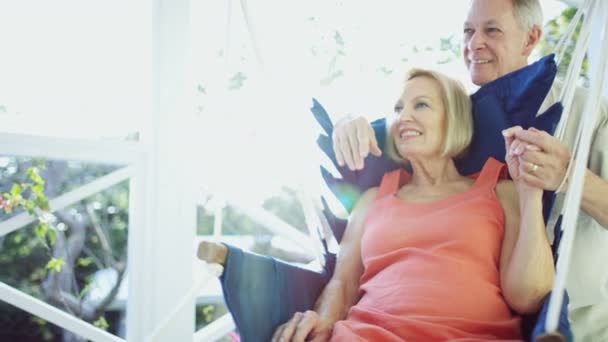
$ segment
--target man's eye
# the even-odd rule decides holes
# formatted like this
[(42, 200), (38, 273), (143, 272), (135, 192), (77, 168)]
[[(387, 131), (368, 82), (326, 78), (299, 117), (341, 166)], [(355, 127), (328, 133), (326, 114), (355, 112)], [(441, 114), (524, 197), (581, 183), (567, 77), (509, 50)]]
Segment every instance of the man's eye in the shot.
[(491, 28), (487, 28), (486, 31), (489, 33), (499, 33), (500, 31), (500, 29), (493, 27), (489, 27)]
[(469, 35), (473, 34), (473, 29), (469, 28), (465, 28), (463, 31), (463, 32), (465, 35)]

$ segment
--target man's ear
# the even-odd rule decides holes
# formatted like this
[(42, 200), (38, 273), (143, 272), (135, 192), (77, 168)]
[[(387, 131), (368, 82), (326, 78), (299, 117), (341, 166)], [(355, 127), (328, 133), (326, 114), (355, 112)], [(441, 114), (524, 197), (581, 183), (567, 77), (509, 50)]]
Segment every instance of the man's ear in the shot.
[(526, 36), (526, 40), (522, 54), (527, 57), (529, 57), (532, 52), (534, 48), (539, 42), (541, 38), (542, 34), (542, 29), (536, 25), (535, 25), (527, 32)]

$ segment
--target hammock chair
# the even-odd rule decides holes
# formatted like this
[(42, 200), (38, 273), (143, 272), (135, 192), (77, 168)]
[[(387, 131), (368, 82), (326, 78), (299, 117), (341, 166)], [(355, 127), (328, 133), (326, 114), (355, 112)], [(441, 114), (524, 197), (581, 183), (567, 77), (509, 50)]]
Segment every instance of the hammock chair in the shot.
[[(505, 149), (501, 130), (516, 125), (526, 128), (533, 127), (550, 133), (563, 140), (564, 124), (567, 120), (590, 34), (592, 25), (599, 24), (602, 42), (598, 60), (605, 61), (608, 57), (608, 24), (608, 4), (599, 0), (584, 0), (555, 51), (557, 55), (549, 55), (530, 65), (486, 84), (472, 95), (474, 126), (474, 136), (468, 155), (456, 163), (461, 174), (468, 175), (478, 173), (486, 160), (491, 157), (504, 162)], [(328, 248), (332, 237), (339, 243), (347, 223), (333, 214), (324, 197), (303, 200), (303, 205), (310, 231), (315, 232), (324, 249), (322, 260), (323, 270), (317, 272), (272, 258), (251, 253), (229, 245), (226, 261), (220, 278), (225, 300), (243, 342), (269, 341), (275, 329), (292, 317), (294, 313), (312, 309), (317, 298), (333, 273), (337, 255)], [(528, 341), (573, 341), (567, 315), (568, 296), (564, 288), (580, 205), (584, 173), (587, 165), (592, 135), (606, 74), (606, 63), (592, 63), (590, 93), (578, 129), (578, 134), (572, 151), (570, 183), (557, 224), (553, 227), (554, 235), (553, 251), (556, 262), (556, 276), (553, 289), (538, 314), (525, 317), (522, 321), (524, 336)], [(329, 157), (341, 176), (336, 178), (322, 165), (321, 174), (328, 187), (349, 213), (363, 191), (379, 184), (384, 173), (394, 170), (400, 166), (385, 157), (368, 156), (363, 170), (354, 172), (338, 166), (332, 147), (331, 137), (333, 126), (328, 114), (319, 102), (313, 99), (312, 113), (323, 130), (317, 141), (320, 148)], [(558, 102), (539, 115), (539, 109), (555, 80), (558, 63), (562, 61), (565, 48), (580, 20), (582, 25)], [(385, 119), (371, 122), (382, 150), (386, 134)], [(556, 195), (552, 192), (545, 192), (543, 199), (543, 215), (547, 223)], [(153, 340), (155, 333), (147, 340)], [(202, 284), (198, 282), (193, 288)]]
[[(234, 319), (243, 341), (268, 341), (277, 326), (288, 320), (296, 311), (305, 311), (313, 308), (315, 301), (332, 274), (336, 256), (326, 248), (323, 272), (318, 273), (271, 258), (246, 252), (228, 244), (228, 253), (221, 281), (226, 303)], [(457, 166), (462, 174), (474, 174), (480, 171), (485, 161), (491, 156), (504, 162), (504, 141), (500, 131), (511, 126), (533, 127), (554, 133), (562, 112), (562, 106), (559, 102), (537, 117), (538, 110), (553, 82), (557, 68), (552, 54), (537, 62), (485, 85), (472, 95), (474, 123), (474, 139), (467, 157), (458, 161)], [(365, 162), (366, 167), (361, 171), (354, 172), (338, 166), (332, 148), (331, 135), (333, 127), (327, 113), (319, 102), (313, 100), (312, 112), (325, 132), (318, 139), (319, 146), (340, 171), (342, 178), (336, 178), (322, 166), (321, 173), (328, 186), (350, 213), (360, 193), (371, 187), (378, 185), (384, 173), (401, 167), (396, 163), (383, 157), (368, 156)], [(326, 201), (321, 199), (322, 212), (336, 240), (340, 242), (347, 222), (338, 218), (330, 211)], [(384, 119), (372, 122), (381, 150), (386, 136), (385, 122)], [(551, 192), (544, 195), (544, 206), (550, 208), (554, 197)], [(562, 314), (562, 325), (567, 323), (565, 302)], [(525, 320), (528, 331), (533, 325), (533, 317)], [(329, 237), (323, 236), (323, 245), (328, 246)], [(323, 233), (327, 229), (316, 227)], [(544, 212), (546, 218), (550, 210)]]
[[(505, 150), (501, 130), (516, 125), (526, 128), (535, 127), (563, 139), (564, 125), (559, 123), (567, 120), (593, 23), (606, 23), (608, 8), (598, 0), (586, 0), (579, 8), (566, 33), (556, 49), (557, 57), (549, 55), (526, 67), (504, 76), (483, 86), (472, 95), (474, 123), (474, 138), (468, 155), (457, 162), (458, 170), (464, 175), (478, 173), (489, 156), (504, 162)], [(295, 312), (312, 309), (317, 298), (332, 274), (336, 256), (327, 249), (330, 238), (322, 233), (328, 230), (313, 226), (318, 232), (326, 249), (323, 272), (316, 272), (271, 258), (246, 252), (233, 246), (228, 246), (228, 253), (221, 281), (225, 299), (243, 341), (268, 341), (277, 327), (292, 317)], [(568, 297), (565, 288), (565, 284), (582, 191), (582, 181), (586, 167), (593, 130), (606, 74), (606, 63), (596, 63), (590, 74), (592, 78), (589, 97), (580, 123), (571, 161), (571, 180), (560, 218), (554, 228), (555, 241), (552, 247), (557, 266), (554, 288), (544, 303), (540, 313), (523, 319), (523, 329), (527, 340), (542, 341), (556, 340), (569, 341), (573, 339), (567, 316)], [(313, 100), (312, 112), (324, 132), (317, 141), (320, 148), (332, 161), (341, 174), (337, 179), (326, 168), (321, 167), (322, 176), (328, 186), (350, 213), (358, 195), (367, 189), (379, 184), (383, 174), (399, 167), (396, 163), (383, 157), (368, 156), (363, 171), (352, 171), (337, 165), (331, 141), (333, 126), (327, 113), (319, 102)], [(585, 16), (559, 100), (538, 116), (542, 103), (553, 84), (557, 70), (555, 60), (562, 62), (567, 40), (572, 36), (576, 26)], [(319, 222), (329, 224), (335, 238), (339, 243), (347, 223), (333, 215), (325, 200), (320, 198), (321, 214)], [(386, 134), (385, 119), (372, 122), (381, 150)], [(554, 192), (545, 192), (543, 199), (544, 217), (547, 222), (555, 197)], [(603, 42), (598, 61), (604, 61), (608, 58), (607, 25), (601, 25)]]

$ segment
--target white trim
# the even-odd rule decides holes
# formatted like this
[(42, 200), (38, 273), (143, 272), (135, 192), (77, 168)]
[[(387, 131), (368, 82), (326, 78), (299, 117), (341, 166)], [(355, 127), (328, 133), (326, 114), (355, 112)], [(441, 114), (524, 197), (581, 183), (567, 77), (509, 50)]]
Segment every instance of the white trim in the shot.
[(274, 215), (263, 208), (250, 206), (240, 203), (236, 200), (232, 199), (228, 199), (225, 201), (255, 221), (261, 224), (270, 231), (291, 241), (298, 246), (302, 247), (303, 251), (309, 252), (312, 256), (315, 249), (314, 244), (310, 237)]
[(51, 159), (70, 160), (74, 160), (113, 164), (128, 164), (138, 158), (141, 154), (146, 152), (147, 147), (140, 142), (120, 141), (75, 139), (70, 138), (38, 136), (32, 135), (5, 133), (0, 132), (0, 150), (4, 155), (41, 157)]
[[(92, 182), (82, 186), (63, 195), (57, 197), (49, 202), (50, 211), (53, 212), (62, 209), (94, 194), (99, 192), (127, 179), (133, 174), (133, 167), (125, 167), (101, 177)], [(36, 220), (25, 211), (7, 220), (0, 222), (0, 236), (3, 236), (28, 224)]]
[(124, 342), (125, 340), (113, 335), (69, 314), (42, 301), (13, 288), (0, 281), (0, 299), (21, 309), (77, 334), (87, 339), (98, 342)]

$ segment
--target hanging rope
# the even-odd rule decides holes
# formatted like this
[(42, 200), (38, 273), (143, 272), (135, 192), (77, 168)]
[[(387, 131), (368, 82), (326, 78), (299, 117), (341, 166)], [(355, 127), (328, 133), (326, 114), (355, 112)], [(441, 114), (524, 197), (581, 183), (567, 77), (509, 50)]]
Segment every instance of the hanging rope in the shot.
[[(591, 78), (590, 91), (583, 111), (575, 144), (576, 148), (572, 152), (571, 164), (573, 164), (573, 172), (563, 209), (563, 236), (560, 244), (556, 275), (553, 290), (551, 294), (545, 329), (550, 332), (557, 332), (560, 310), (563, 300), (567, 273), (570, 265), (571, 253), (577, 227), (576, 223), (579, 215), (582, 193), (593, 133), (597, 120), (603, 90), (606, 84), (606, 73), (608, 69), (606, 63), (596, 63), (590, 73)], [(608, 21), (607, 3), (596, 0), (589, 0), (583, 5), (587, 11), (581, 29), (581, 33), (587, 35), (593, 23), (603, 24), (603, 29), (600, 36), (600, 42), (601, 50), (597, 61), (605, 61), (608, 57), (608, 25), (604, 24)], [(585, 50), (576, 50), (577, 58), (581, 58)], [(568, 72), (573, 73), (574, 69)], [(578, 75), (579, 71), (573, 75)]]

